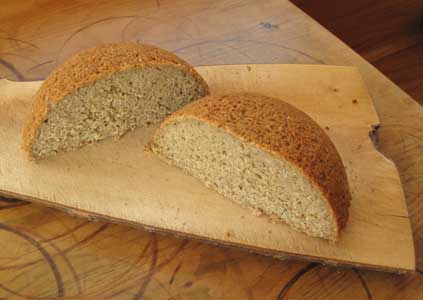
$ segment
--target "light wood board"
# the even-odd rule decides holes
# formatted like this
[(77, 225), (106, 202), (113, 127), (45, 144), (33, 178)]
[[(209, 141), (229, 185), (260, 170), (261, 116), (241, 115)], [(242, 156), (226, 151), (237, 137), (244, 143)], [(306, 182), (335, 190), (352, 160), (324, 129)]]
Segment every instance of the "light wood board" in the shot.
[(212, 92), (252, 91), (278, 97), (292, 104), (305, 112), (326, 129), (340, 153), (346, 168), (353, 196), (350, 221), (339, 242), (334, 244), (296, 232), (285, 225), (272, 223), (264, 216), (259, 217), (227, 200), (179, 170), (168, 166), (152, 155), (141, 151), (153, 129), (138, 129), (118, 141), (108, 140), (72, 153), (65, 154), (36, 163), (26, 161), (20, 148), (21, 140), (22, 120), (29, 110), (31, 98), (41, 82), (19, 83), (0, 80), (0, 138), (3, 142), (0, 149), (0, 190), (4, 193), (75, 211), (75, 213), (143, 226), (153, 229), (181, 234), (279, 256), (289, 254), (314, 260), (378, 268), (404, 270), (414, 270), (415, 264), (413, 241), (407, 210), (398, 174), (394, 164), (376, 150), (368, 136), (371, 126), (379, 122), (370, 97), (357, 70), (349, 67), (282, 65), (227, 65), (196, 68), (210, 84)]

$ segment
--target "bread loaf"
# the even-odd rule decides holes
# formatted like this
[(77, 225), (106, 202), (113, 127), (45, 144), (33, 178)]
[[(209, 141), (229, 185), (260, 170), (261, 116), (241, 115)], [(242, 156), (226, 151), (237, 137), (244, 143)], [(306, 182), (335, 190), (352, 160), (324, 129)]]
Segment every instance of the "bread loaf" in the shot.
[(230, 199), (244, 206), (259, 210), (275, 219), (284, 221), (294, 228), (310, 235), (336, 241), (342, 228), (346, 225), (351, 197), (344, 167), (336, 148), (322, 128), (303, 112), (280, 100), (260, 95), (243, 93), (221, 96), (208, 96), (189, 104), (168, 117), (157, 130), (147, 148), (169, 163), (181, 168)]
[(35, 96), (31, 113), (24, 128), (23, 147), (30, 158), (39, 158), (55, 154), (59, 152), (73, 150), (90, 143), (112, 136), (119, 136), (139, 126), (144, 126), (161, 121), (165, 116), (191, 101), (207, 94), (208, 88), (205, 82), (193, 68), (173, 54), (153, 46), (130, 43), (108, 44), (89, 49), (73, 56), (55, 70), (44, 82)]

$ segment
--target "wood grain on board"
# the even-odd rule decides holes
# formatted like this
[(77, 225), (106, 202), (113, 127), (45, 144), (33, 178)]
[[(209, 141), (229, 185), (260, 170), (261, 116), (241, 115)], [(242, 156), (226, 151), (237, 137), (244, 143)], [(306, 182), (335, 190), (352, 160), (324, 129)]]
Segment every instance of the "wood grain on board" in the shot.
[(1, 203), (0, 217), (2, 246), (0, 250), (0, 297), (12, 299), (56, 299), (62, 297), (116, 299), (386, 299), (423, 299), (423, 243), (423, 112), (421, 107), (373, 67), (289, 2), (284, 0), (260, 1), (237, 0), (219, 1), (100, 1), (13, 1), (0, 9), (0, 76), (16, 80), (42, 79), (67, 56), (79, 50), (104, 42), (125, 40), (149, 42), (173, 51), (194, 65), (206, 65), (256, 63), (293, 63), (351, 65), (358, 67), (374, 101), (381, 125), (378, 131), (379, 150), (395, 162), (398, 168), (406, 197), (414, 235), (418, 273), (401, 275), (326, 266), (289, 260), (281, 261), (236, 250), (217, 247), (170, 237), (164, 237), (123, 226), (97, 222), (88, 222), (43, 206), (4, 199)]
[(153, 128), (140, 128), (126, 135), (118, 141), (111, 139), (68, 153), (34, 163), (27, 160), (21, 149), (22, 140), (21, 135), (24, 118), (29, 112), (33, 96), (41, 82), (20, 82), (0, 81), (0, 139), (9, 141), (0, 149), (0, 172), (8, 175), (0, 178), (0, 189), (1, 193), (83, 213), (94, 218), (99, 217), (105, 220), (144, 226), (153, 230), (168, 232), (252, 250), (276, 256), (292, 255), (318, 261), (365, 266), (380, 269), (415, 270), (415, 260), (413, 239), (406, 205), (399, 176), (395, 166), (375, 149), (369, 136), (372, 126), (379, 123), (372, 101), (356, 68), (308, 65), (227, 65), (221, 66), (200, 67), (196, 69), (210, 85), (211, 93), (256, 92), (284, 100), (305, 112), (324, 128), (339, 152), (346, 168), (352, 196), (348, 226), (337, 243), (329, 243), (292, 230), (287, 225), (273, 223), (266, 216), (258, 217), (251, 212), (227, 200), (181, 170), (169, 166), (152, 154), (142, 151), (150, 138)]

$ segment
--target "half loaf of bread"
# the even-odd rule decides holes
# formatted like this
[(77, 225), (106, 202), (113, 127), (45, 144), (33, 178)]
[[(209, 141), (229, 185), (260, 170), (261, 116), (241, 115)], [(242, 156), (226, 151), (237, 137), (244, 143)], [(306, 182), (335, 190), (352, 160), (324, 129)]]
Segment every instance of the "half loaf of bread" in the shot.
[(332, 240), (337, 239), (348, 218), (348, 210), (351, 198), (345, 169), (336, 148), (322, 128), (303, 112), (280, 100), (256, 94), (233, 94), (224, 96), (209, 96), (189, 104), (167, 118), (156, 131), (148, 147), (152, 151), (169, 163), (178, 166), (228, 198), (244, 206), (259, 210), (275, 219), (282, 220), (298, 230), (314, 236)]
[(53, 155), (59, 152), (73, 150), (90, 143), (112, 136), (119, 136), (137, 127), (159, 122), (166, 116), (189, 102), (208, 94), (207, 84), (193, 68), (176, 56), (166, 51), (153, 46), (130, 43), (118, 43), (99, 46), (82, 52), (71, 57), (48, 76), (35, 96), (31, 114), (24, 129), (23, 147), (31, 159)]

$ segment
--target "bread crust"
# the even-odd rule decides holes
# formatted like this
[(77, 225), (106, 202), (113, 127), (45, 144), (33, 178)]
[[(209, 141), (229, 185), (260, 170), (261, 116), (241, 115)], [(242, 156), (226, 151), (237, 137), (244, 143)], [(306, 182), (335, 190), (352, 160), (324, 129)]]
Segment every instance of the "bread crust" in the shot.
[(340, 156), (334, 145), (324, 130), (313, 120), (303, 112), (291, 105), (278, 99), (251, 93), (239, 93), (219, 96), (210, 95), (187, 105), (171, 115), (163, 122), (156, 132), (160, 131), (163, 127), (180, 120), (187, 119), (193, 119), (211, 124), (224, 130), (242, 140), (254, 145), (258, 148), (290, 162), (294, 165), (317, 186), (328, 202), (337, 225), (337, 237), (348, 221), (348, 210), (351, 199), (347, 176)]
[(47, 77), (34, 97), (33, 104), (31, 112), (26, 121), (23, 132), (23, 148), (29, 158), (31, 158), (31, 146), (38, 133), (40, 127), (44, 121), (50, 109), (63, 100), (64, 97), (75, 92), (79, 89), (92, 83), (115, 73), (123, 72), (136, 69), (140, 69), (148, 67), (173, 66), (197, 78), (203, 85), (208, 94), (208, 86), (202, 77), (187, 63), (173, 54), (167, 51), (151, 45), (132, 43), (114, 43), (101, 45), (76, 54), (70, 57)]

